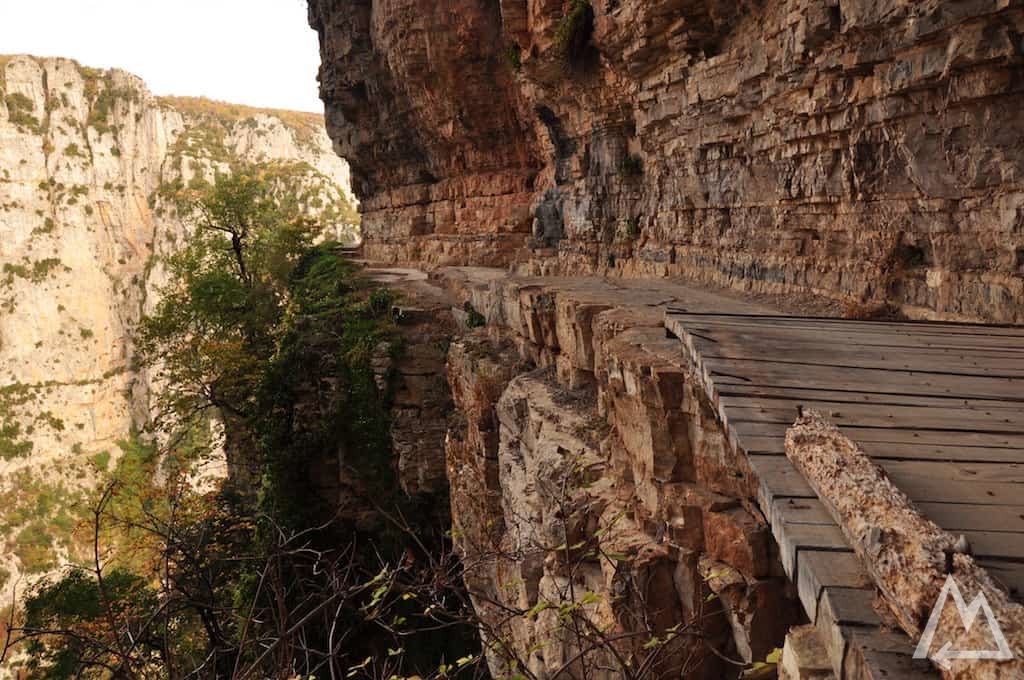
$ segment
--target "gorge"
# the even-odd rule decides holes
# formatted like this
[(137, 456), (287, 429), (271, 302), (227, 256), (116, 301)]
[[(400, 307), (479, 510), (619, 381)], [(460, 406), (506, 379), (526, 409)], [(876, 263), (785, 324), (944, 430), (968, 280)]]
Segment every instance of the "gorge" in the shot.
[[(4, 587), (24, 589), (77, 564), (97, 582), (96, 611), (109, 612), (97, 544), (75, 538), (104, 474), (150, 440), (160, 396), (175, 392), (156, 376), (152, 354), (201, 359), (181, 383), (221, 412), (203, 427), (229, 442), (207, 467), (184, 476), (210, 511), (164, 542), (166, 564), (141, 575), (114, 626), (96, 618), (98, 654), (129, 677), (192, 677), (387, 678), (862, 680), (1019, 677), (1024, 671), (1024, 505), (1020, 505), (1024, 297), (1024, 5), (1014, 0), (308, 0), (308, 19), (320, 44), (323, 117), (151, 94), (137, 77), (53, 58), (0, 57), (0, 460)], [(913, 654), (943, 578), (964, 573), (990, 601), (1014, 658), (965, 659)], [(262, 191), (230, 184), (250, 168), (297, 217), (244, 244), (268, 248), (247, 261), (236, 225), (186, 218), (181, 199), (199, 197), (243, 223)], [(148, 637), (152, 623), (170, 602), (188, 612)], [(299, 243), (305, 217), (327, 230)], [(146, 325), (165, 336), (141, 352)], [(215, 319), (206, 338), (187, 323)]]
[(0, 364), (4, 376), (0, 410), (0, 488), (4, 501), (2, 578), (6, 590), (25, 577), (51, 569), (82, 549), (71, 540), (77, 506), (103, 471), (116, 465), (120, 441), (145, 428), (151, 417), (151, 379), (135, 357), (135, 328), (142, 315), (152, 311), (166, 278), (164, 260), (190, 237), (174, 203), (178, 193), (207, 181), (239, 162), (261, 163), (294, 183), (302, 208), (331, 222), (339, 239), (355, 242), (358, 225), (345, 162), (333, 154), (318, 115), (256, 110), (202, 99), (154, 98), (140, 79), (123, 71), (99, 71), (66, 59), (7, 56), (0, 59), (0, 259), (3, 263)]

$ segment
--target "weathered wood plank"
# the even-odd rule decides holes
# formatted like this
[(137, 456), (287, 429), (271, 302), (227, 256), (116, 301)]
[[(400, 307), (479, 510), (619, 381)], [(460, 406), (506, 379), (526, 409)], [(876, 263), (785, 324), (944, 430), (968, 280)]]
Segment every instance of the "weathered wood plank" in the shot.
[(957, 395), (879, 394), (870, 389), (865, 391), (840, 391), (808, 385), (797, 387), (768, 386), (744, 384), (721, 386), (718, 390), (720, 397), (742, 397), (776, 399), (795, 402), (848, 403), (862, 403), (882, 405), (929, 406), (944, 408), (960, 407), (971, 410), (1002, 410), (1019, 411), (1021, 407), (1020, 402), (996, 399), (970, 399)]
[(811, 622), (817, 623), (818, 602), (823, 589), (827, 587), (839, 587), (857, 589), (869, 589), (873, 592), (872, 581), (857, 556), (851, 551), (846, 552), (832, 551), (804, 550), (799, 553), (797, 561), (797, 575), (795, 579), (799, 598)]
[[(994, 541), (1001, 534), (1005, 542), (1024, 544), (1024, 509), (1019, 506), (999, 505), (953, 504), (924, 501), (914, 502), (922, 513), (941, 527), (952, 532), (976, 531), (992, 533)], [(835, 525), (834, 521), (821, 501), (817, 499), (780, 498), (775, 501), (773, 515), (790, 524), (820, 524)]]
[(969, 398), (995, 398), (1006, 401), (1024, 401), (1024, 378), (996, 378), (882, 369), (823, 366), (807, 366), (797, 367), (768, 360), (735, 359), (727, 360), (703, 358), (701, 364), (715, 383), (775, 385), (781, 387), (817, 386), (838, 390), (871, 391), (881, 394), (892, 394), (941, 396), (945, 395)]
[(983, 505), (1024, 505), (1024, 488), (1017, 482), (978, 481), (964, 481), (938, 476), (931, 467), (943, 464), (922, 461), (904, 462), (878, 461), (885, 469), (892, 483), (913, 500), (925, 500), (950, 503), (969, 503)]
[(996, 582), (1010, 593), (1010, 597), (1018, 602), (1024, 602), (1024, 564), (1009, 562), (1010, 561), (979, 558), (978, 561)]
[(1016, 338), (1024, 340), (1024, 326), (992, 324), (931, 321), (895, 320), (876, 321), (827, 317), (812, 317), (793, 315), (725, 314), (719, 313), (681, 312), (670, 306), (666, 311), (666, 317), (681, 317), (692, 323), (713, 323), (720, 326), (746, 324), (776, 328), (808, 328), (812, 330), (824, 328), (839, 328), (845, 330), (872, 330), (887, 333), (930, 334), (961, 334), (971, 336), (986, 336)]
[[(954, 572), (958, 587), (965, 592), (965, 600), (970, 601), (979, 593), (984, 593), (994, 615), (1002, 623), (1011, 649), (1019, 647), (1024, 636), (1024, 608), (1009, 599), (1006, 594), (958, 543), (958, 538), (927, 520), (900, 490), (908, 488), (890, 470), (886, 475), (854, 444), (818, 414), (809, 411), (787, 433), (787, 455), (808, 479), (859, 555), (903, 628), (912, 635), (920, 634), (939, 593), (945, 574)], [(977, 649), (984, 641), (980, 626), (965, 630), (958, 616), (938, 618), (937, 639), (950, 641), (954, 649)], [(979, 658), (976, 669), (992, 679), (1020, 678), (1024, 670), (1024, 660), (1000, 661)], [(943, 675), (952, 678), (953, 674), (943, 670)]]
[[(858, 441), (867, 454), (874, 459), (915, 460), (940, 460), (954, 462), (998, 462), (1019, 463), (1024, 462), (1024, 450), (1012, 448), (977, 447), (939, 444), (926, 444), (903, 442), (880, 442)], [(742, 449), (748, 453), (778, 455), (784, 455), (784, 433), (776, 436), (744, 436), (739, 440), (742, 444)]]
[(922, 680), (935, 678), (935, 672), (927, 660), (919, 660), (913, 659), (915, 643), (907, 636), (897, 631), (884, 631), (876, 629), (847, 626), (841, 631), (848, 644), (842, 670), (842, 678), (869, 678), (873, 680)]
[(727, 411), (730, 421), (767, 422), (787, 424), (792, 422), (798, 412), (797, 405), (824, 413), (839, 426), (936, 429), (944, 431), (987, 432), (1001, 432), (1024, 435), (1024, 407), (1018, 411), (977, 411), (953, 408), (901, 406), (876, 406), (855, 403), (846, 404), (815, 402), (803, 403), (780, 400), (771, 405), (763, 400), (720, 396), (720, 403)]
[(788, 497), (797, 497), (812, 498), (817, 497), (804, 477), (800, 474), (788, 459), (784, 457), (751, 455), (748, 461), (753, 472), (757, 477), (762, 487), (767, 487), (769, 495), (767, 499), (769, 508), (772, 501), (777, 498)]
[(704, 359), (730, 360), (770, 358), (775, 361), (796, 366), (813, 365), (919, 371), (987, 377), (1021, 377), (1024, 373), (1024, 352), (977, 348), (895, 347), (863, 346), (832, 342), (827, 338), (737, 338), (717, 331), (713, 337), (694, 336), (694, 346)]
[(989, 353), (1019, 359), (1024, 350), (1020, 338), (996, 338), (988, 336), (941, 334), (911, 334), (885, 331), (859, 332), (853, 329), (797, 328), (774, 325), (745, 323), (739, 324), (696, 323), (670, 316), (665, 318), (664, 326), (677, 337), (689, 336), (693, 338), (735, 347), (755, 346), (758, 341), (777, 344), (790, 340), (800, 343), (831, 343), (850, 348), (873, 348), (900, 351), (919, 349), (949, 350), (955, 352), (982, 350)]
[(808, 550), (846, 551), (852, 550), (836, 523), (816, 525), (780, 522), (773, 521), (772, 526), (780, 551), (780, 557), (787, 574), (796, 576), (800, 552)]
[[(1018, 459), (1024, 449), (1024, 444), (1020, 436), (1003, 433), (985, 433), (918, 429), (861, 427), (853, 425), (844, 425), (839, 428), (850, 437), (859, 443), (903, 443), (924, 446), (934, 445), (938, 446), (950, 444), (953, 438), (958, 446), (993, 448), (1012, 450), (1014, 459)], [(744, 442), (744, 450), (750, 450), (745, 443), (749, 437), (784, 437), (788, 427), (783, 423), (764, 423), (741, 421), (734, 422), (729, 418), (728, 423), (736, 432), (740, 440)]]

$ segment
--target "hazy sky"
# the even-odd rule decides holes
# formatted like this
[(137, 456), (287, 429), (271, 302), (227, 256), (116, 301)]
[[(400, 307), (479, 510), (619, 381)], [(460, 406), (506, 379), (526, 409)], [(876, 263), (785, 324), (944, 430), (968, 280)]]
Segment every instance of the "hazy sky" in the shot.
[(76, 59), (85, 65), (102, 68), (119, 67), (143, 78), (155, 94), (204, 96), (247, 105), (322, 112), (316, 79), (319, 57), (316, 33), (307, 26), (305, 0), (0, 0), (0, 54), (28, 53), (40, 56), (62, 56)]

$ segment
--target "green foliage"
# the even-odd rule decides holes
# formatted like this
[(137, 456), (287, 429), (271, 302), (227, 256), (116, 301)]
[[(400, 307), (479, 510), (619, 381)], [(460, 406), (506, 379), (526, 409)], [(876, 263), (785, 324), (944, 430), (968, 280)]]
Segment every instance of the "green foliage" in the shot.
[(195, 233), (186, 247), (167, 262), (174, 284), (166, 289), (156, 312), (143, 323), (140, 344), (143, 356), (159, 361), (171, 384), (163, 396), (164, 405), (173, 416), (202, 412), (210, 406), (244, 420), (252, 413), (253, 397), (275, 347), (274, 332), (285, 313), (287, 278), (305, 247), (321, 230), (299, 213), (278, 207), (264, 177), (254, 170), (217, 178), (216, 185), (204, 194), (182, 196), (179, 209), (194, 223)]
[(466, 326), (471, 329), (474, 328), (486, 326), (486, 319), (480, 312), (476, 310), (470, 302), (466, 301), (463, 306), (463, 310), (467, 313)]
[(7, 107), (10, 122), (22, 129), (38, 134), (42, 134), (42, 126), (40, 122), (33, 114), (34, 108), (33, 102), (26, 96), (20, 93), (10, 93), (5, 98), (5, 103)]
[[(206, 186), (183, 187), (176, 200), (193, 230), (185, 248), (166, 262), (170, 281), (154, 314), (144, 320), (138, 341), (143, 361), (168, 385), (159, 397), (159, 424), (169, 445), (160, 449), (136, 436), (125, 443), (97, 508), (106, 567), (119, 569), (110, 621), (97, 615), (95, 575), (73, 572), (32, 597), (33, 615), (42, 627), (71, 629), (75, 634), (37, 638), (38, 677), (57, 677), (104, 653), (117, 652), (126, 629), (138, 643), (117, 658), (117, 668), (147, 668), (158, 656), (185, 674), (205, 663), (210, 677), (233, 677), (236, 668), (253, 668), (250, 678), (313, 674), (318, 657), (286, 656), (299, 639), (311, 649), (330, 650), (330, 663), (343, 674), (367, 658), (394, 658), (402, 675), (430, 673), (452, 658), (449, 676), (471, 673), (480, 656), (473, 626), (454, 627), (433, 609), (456, 593), (457, 567), (411, 568), (406, 561), (429, 564), (431, 547), (450, 555), (443, 532), (448, 505), (445, 496), (409, 498), (399, 489), (390, 438), (390, 396), (378, 368), (398, 347), (391, 315), (394, 295), (361, 277), (336, 243), (319, 242), (323, 227), (307, 219), (301, 198), (286, 195), (273, 170), (246, 168)], [(220, 446), (227, 456), (231, 480), (213, 492), (198, 493), (188, 479), (194, 463)], [(159, 607), (146, 584), (157, 577), (161, 585)], [(215, 418), (223, 426), (223, 441), (212, 438), (210, 424)], [(263, 651), (279, 637), (283, 646), (268, 658)], [(109, 456), (91, 460), (97, 471), (109, 467)], [(400, 526), (384, 518), (411, 518)], [(378, 664), (363, 662), (368, 675)]]
[(568, 61), (576, 61), (582, 57), (586, 51), (593, 28), (594, 12), (589, 0), (571, 0), (569, 11), (561, 18), (556, 28), (555, 39), (555, 45), (562, 57)]
[(237, 123), (253, 128), (258, 124), (254, 116), (258, 114), (265, 114), (277, 117), (294, 133), (298, 144), (309, 147), (314, 147), (313, 137), (324, 128), (323, 116), (317, 114), (273, 109), (260, 109), (217, 101), (202, 97), (161, 97), (158, 102), (196, 120), (203, 126), (225, 128), (229, 125)]
[[(149, 636), (132, 640), (132, 633), (140, 628), (139, 613), (157, 609), (157, 595), (140, 576), (119, 570), (106, 574), (101, 587), (95, 576), (79, 569), (72, 569), (56, 582), (43, 580), (33, 588), (25, 604), (25, 627), (31, 630), (101, 630), (105, 621), (111, 617), (125, 626), (120, 632), (139, 647), (142, 655), (151, 654), (153, 662), (157, 660), (156, 650), (160, 647), (157, 627)], [(104, 677), (100, 669), (117, 667), (120, 660), (115, 650), (122, 648), (121, 641), (114, 636), (90, 637), (86, 636), (48, 637), (31, 637), (25, 646), (29, 658), (25, 667), (30, 677), (39, 680), (61, 680), (74, 677)]]
[[(316, 246), (300, 259), (290, 277), (290, 308), (282, 327), (279, 351), (269, 363), (260, 388), (258, 430), (268, 466), (263, 482), (263, 504), (274, 516), (292, 528), (310, 525), (323, 511), (309, 500), (317, 498), (307, 471), (321, 453), (341, 446), (346, 451), (358, 484), (369, 497), (385, 503), (398, 491), (392, 468), (387, 400), (378, 388), (371, 360), (393, 341), (389, 316), (393, 296), (382, 288), (365, 293), (365, 286), (354, 275), (354, 267), (343, 257), (337, 244), (327, 243)], [(314, 404), (322, 417), (306, 421), (298, 417), (298, 410), (308, 408), (309, 390), (319, 384)]]
[(106, 472), (109, 468), (110, 460), (111, 456), (108, 450), (97, 453), (90, 457), (90, 462), (94, 465), (96, 469), (102, 472)]
[(81, 151), (77, 144), (73, 143), (69, 143), (67, 147), (65, 147), (64, 154), (70, 157), (81, 157), (84, 155)]
[(110, 121), (115, 108), (119, 103), (125, 107), (132, 103), (137, 103), (141, 101), (141, 96), (139, 92), (130, 86), (116, 86), (112, 72), (103, 72), (93, 69), (82, 67), (81, 71), (85, 80), (85, 94), (90, 103), (89, 114), (86, 125), (95, 129), (100, 135), (110, 133), (116, 135), (119, 129)]
[(518, 72), (521, 69), (522, 65), (520, 49), (517, 45), (512, 45), (507, 48), (505, 53), (506, 59), (509, 65), (513, 70)]
[(62, 265), (62, 262), (57, 258), (47, 258), (30, 264), (26, 264), (4, 263), (3, 271), (6, 275), (6, 282), (9, 286), (13, 281), (13, 277), (23, 278), (35, 283), (41, 282), (47, 278), (53, 270)]
[(6, 461), (26, 457), (31, 454), (34, 446), (32, 441), (20, 439), (21, 433), (21, 425), (15, 421), (6, 421), (0, 424), (0, 458)]

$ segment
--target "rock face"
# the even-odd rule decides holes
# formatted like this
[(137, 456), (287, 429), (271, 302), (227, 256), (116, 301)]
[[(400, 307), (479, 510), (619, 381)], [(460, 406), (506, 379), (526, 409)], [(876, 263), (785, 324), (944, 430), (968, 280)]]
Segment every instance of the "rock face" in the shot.
[[(721, 428), (674, 339), (666, 338), (661, 321), (664, 304), (697, 304), (682, 287), (653, 281), (620, 286), (595, 279), (482, 278), (476, 270), (442, 270), (441, 279), (486, 320), (488, 326), (453, 341), (448, 360), (448, 376), (459, 417), (450, 422), (447, 445), (454, 536), (465, 561), (465, 579), (480, 618), (493, 675), (503, 677), (525, 667), (537, 678), (683, 677), (717, 679), (737, 676), (740, 664), (765, 660), (800, 616), (763, 517), (748, 501), (757, 483), (743, 463), (732, 456)], [(703, 302), (723, 311), (735, 308), (731, 300), (710, 295)], [(628, 673), (622, 661), (633, 658)]]
[(132, 329), (143, 311), (153, 305), (164, 278), (161, 260), (189, 236), (170, 199), (176, 190), (228, 168), (232, 161), (260, 162), (290, 173), (305, 190), (306, 209), (333, 221), (342, 240), (354, 240), (357, 230), (345, 163), (334, 154), (318, 115), (248, 109), (204, 100), (154, 98), (140, 79), (121, 71), (98, 72), (69, 60), (0, 56), (0, 371), (0, 494), (4, 508), (0, 577), (42, 571), (66, 554), (72, 521), (67, 511), (77, 493), (118, 457), (117, 442), (148, 420), (149, 378), (133, 365)]
[(323, 45), (322, 92), (334, 147), (352, 163), (356, 193), (363, 202), (366, 250), (372, 258), (429, 263), (523, 264), (529, 272), (680, 276), (759, 292), (823, 294), (852, 305), (891, 303), (914, 315), (1024, 322), (1024, 224), (1022, 83), (1024, 8), (1004, 0), (953, 3), (898, 0), (770, 0), (720, 3), (670, 0), (310, 0), (310, 17)]

